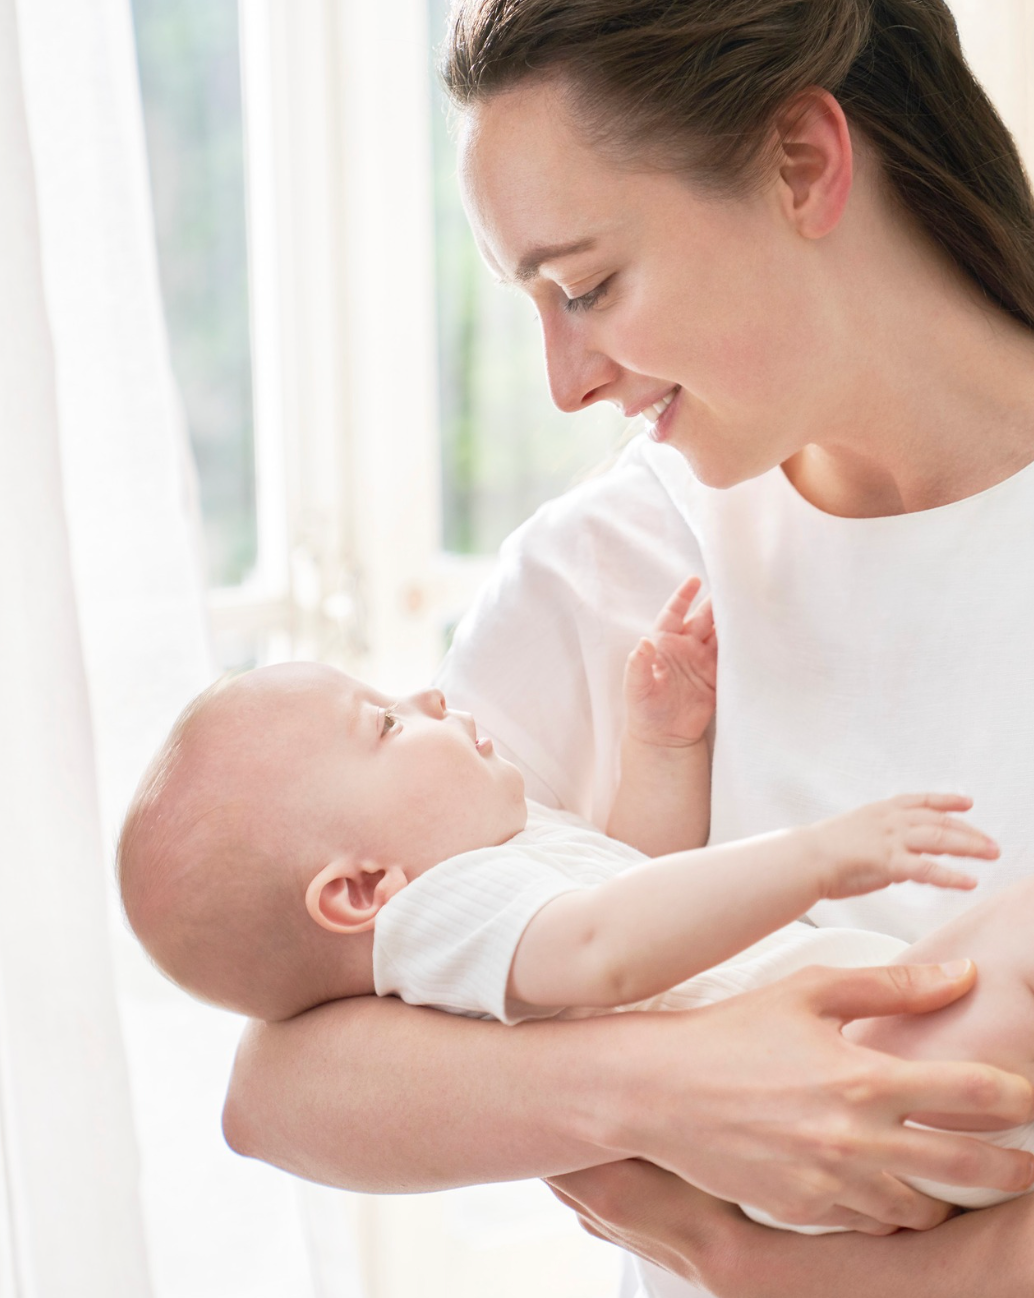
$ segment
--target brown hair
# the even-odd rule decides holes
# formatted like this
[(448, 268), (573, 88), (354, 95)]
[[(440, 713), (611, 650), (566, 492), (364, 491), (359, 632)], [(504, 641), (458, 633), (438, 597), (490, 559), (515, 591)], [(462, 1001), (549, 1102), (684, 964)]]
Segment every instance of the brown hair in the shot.
[(780, 113), (808, 87), (821, 87), (836, 96), (850, 122), (873, 146), (891, 191), (914, 221), (994, 303), (1034, 330), (1034, 197), (1014, 140), (965, 61), (954, 19), (944, 0), (457, 0), (440, 70), (447, 93), (462, 109), (534, 78), (560, 78), (593, 144), (643, 153), (655, 164), (686, 171), (711, 192), (731, 195), (748, 192), (763, 171), (765, 148)]

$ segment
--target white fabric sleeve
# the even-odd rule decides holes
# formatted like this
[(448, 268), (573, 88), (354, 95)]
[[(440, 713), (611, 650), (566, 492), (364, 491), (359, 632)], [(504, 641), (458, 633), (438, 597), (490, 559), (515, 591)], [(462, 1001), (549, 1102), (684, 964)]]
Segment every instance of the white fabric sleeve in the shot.
[(586, 886), (551, 866), (544, 856), (508, 855), (503, 847), (466, 853), (441, 863), (413, 881), (387, 902), (375, 919), (373, 959), (376, 994), (394, 995), (409, 1003), (474, 1015), (487, 1015), (508, 1024), (556, 1015), (557, 1008), (534, 1007), (507, 1001), (506, 990), (510, 969), (520, 938), (533, 916), (554, 897)]
[(643, 457), (642, 439), (635, 440), (612, 468), (546, 505), (504, 543), (496, 571), (460, 624), (437, 679), (450, 705), (472, 712), (479, 726), (524, 773), (529, 797), (547, 806), (564, 808), (603, 827), (617, 782), (619, 745), (623, 719), (622, 683), (625, 660), (640, 636), (646, 634), (672, 592), (692, 571), (707, 576), (697, 541), (653, 468)]

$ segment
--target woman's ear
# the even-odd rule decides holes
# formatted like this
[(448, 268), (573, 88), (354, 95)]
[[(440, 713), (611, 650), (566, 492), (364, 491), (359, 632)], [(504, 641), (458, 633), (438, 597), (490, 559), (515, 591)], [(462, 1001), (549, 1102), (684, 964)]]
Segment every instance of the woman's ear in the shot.
[(324, 867), (310, 882), (306, 891), (306, 907), (313, 921), (330, 931), (347, 934), (361, 933), (372, 928), (377, 914), (384, 904), (405, 886), (408, 880), (401, 866), (382, 867), (378, 862), (346, 856), (337, 858)]
[(851, 191), (854, 171), (854, 154), (850, 129), (840, 103), (827, 91), (815, 87), (803, 92), (784, 107), (777, 124), (783, 159), (779, 168), (786, 211), (802, 235), (809, 238), (821, 238), (830, 232), (841, 219)]

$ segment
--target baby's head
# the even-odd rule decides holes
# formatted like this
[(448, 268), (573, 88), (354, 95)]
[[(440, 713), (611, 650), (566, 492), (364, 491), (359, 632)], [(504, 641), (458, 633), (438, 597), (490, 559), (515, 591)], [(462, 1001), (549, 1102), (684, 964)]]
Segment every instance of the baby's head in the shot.
[(448, 710), (440, 690), (427, 690), (397, 702), (328, 665), (292, 663), (257, 670), (211, 686), (185, 710), (141, 781), (125, 820), (117, 857), (125, 914), (157, 965), (194, 995), (256, 1017), (282, 1019), (325, 1000), (371, 991), (372, 927), (379, 908), (407, 883), (450, 855), (506, 841), (525, 826), (523, 777), (477, 733), (471, 716)]

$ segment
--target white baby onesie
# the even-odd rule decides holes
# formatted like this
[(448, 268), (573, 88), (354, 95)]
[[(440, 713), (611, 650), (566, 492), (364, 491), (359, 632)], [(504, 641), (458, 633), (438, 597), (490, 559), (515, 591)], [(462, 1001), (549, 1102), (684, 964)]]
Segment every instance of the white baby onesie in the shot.
[[(533, 1018), (591, 1016), (615, 1011), (580, 1007), (558, 1010), (516, 1003), (505, 994), (510, 970), (521, 935), (537, 911), (560, 894), (597, 885), (649, 859), (572, 814), (529, 802), (527, 828), (500, 846), (480, 849), (449, 858), (413, 881), (386, 904), (377, 917), (374, 935), (374, 978), (377, 995), (396, 995), (408, 1003), (514, 1024)], [(622, 1006), (621, 1010), (686, 1010), (704, 1006), (784, 977), (809, 965), (856, 967), (886, 963), (906, 948), (906, 942), (873, 931), (793, 924), (780, 929), (734, 957), (651, 999)], [(992, 1190), (964, 1188), (914, 1180), (910, 1183), (932, 1196), (967, 1207), (983, 1207), (1015, 1196)], [(981, 1134), (981, 1140), (1034, 1151), (1034, 1123), (1005, 1132)], [(765, 1225), (782, 1225), (767, 1215), (744, 1205), (744, 1212)], [(807, 1233), (823, 1233), (827, 1228), (793, 1227)]]

